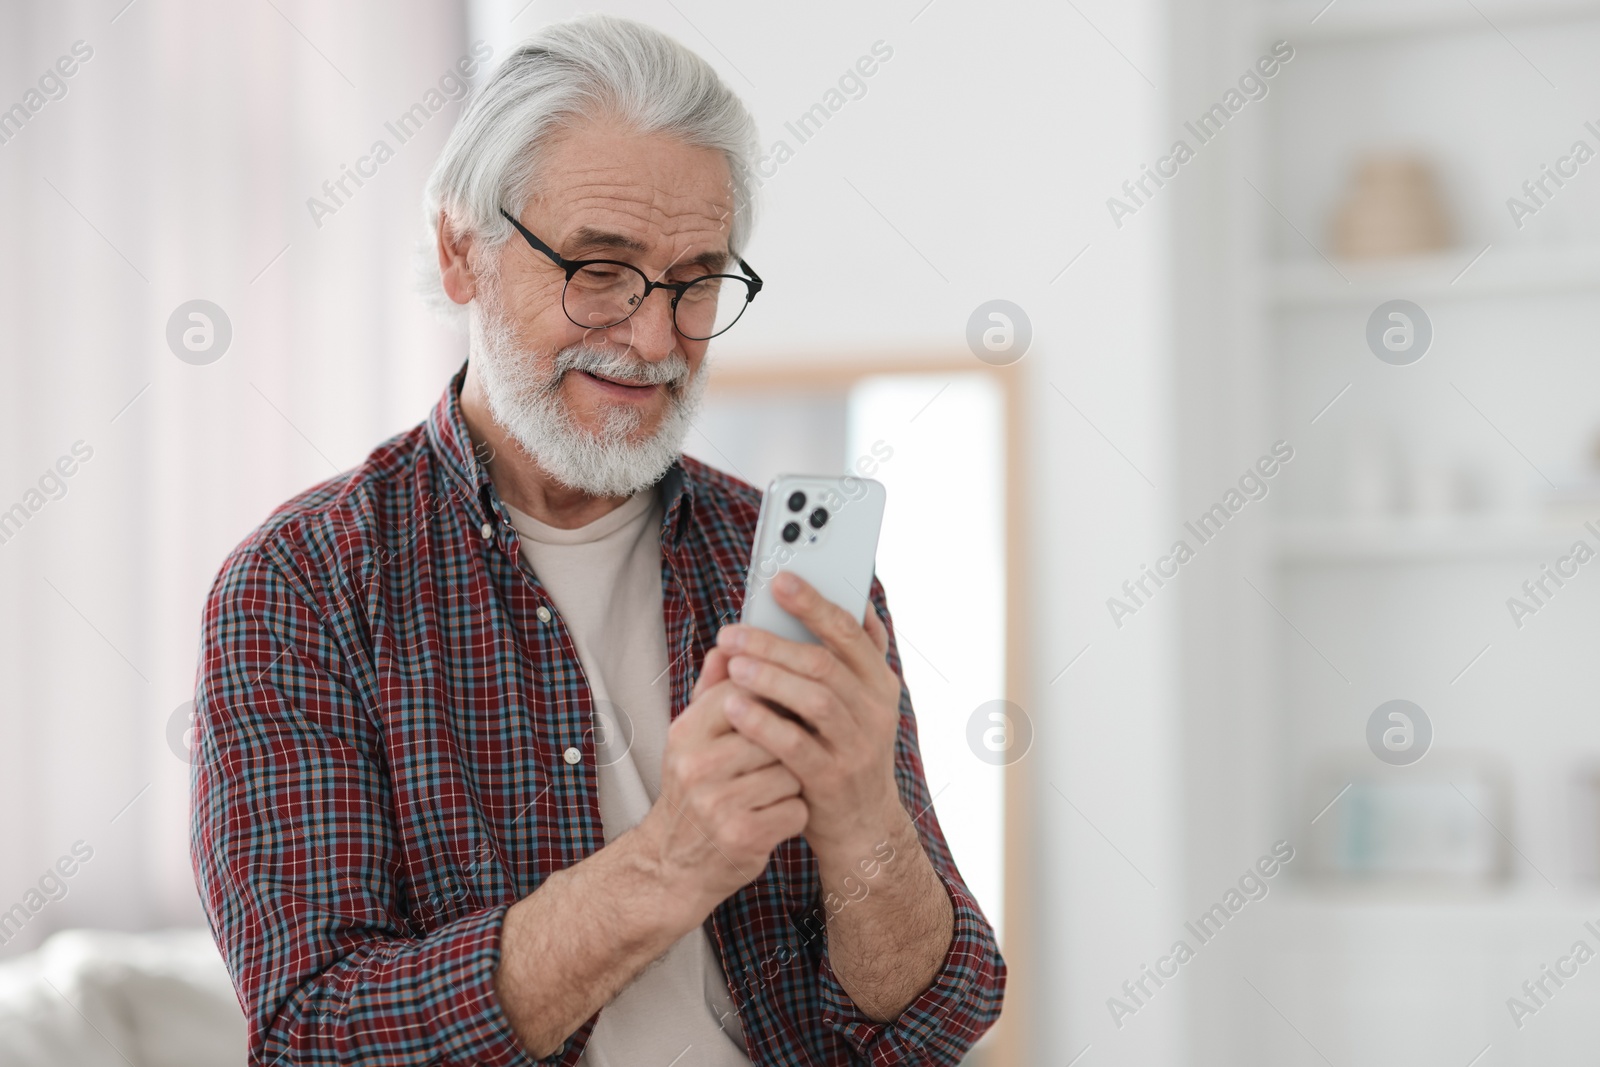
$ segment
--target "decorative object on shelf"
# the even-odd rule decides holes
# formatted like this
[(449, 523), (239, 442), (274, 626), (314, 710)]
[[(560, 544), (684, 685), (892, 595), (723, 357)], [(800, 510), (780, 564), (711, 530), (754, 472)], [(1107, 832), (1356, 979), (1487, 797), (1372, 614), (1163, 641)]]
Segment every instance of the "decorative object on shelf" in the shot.
[(1340, 519), (1356, 523), (1387, 522), (1403, 518), (1447, 521), (1513, 509), (1515, 501), (1481, 453), (1419, 433), (1416, 426), (1390, 424), (1371, 414), (1353, 414), (1337, 432), (1338, 482), (1330, 482), (1326, 497)]
[(1337, 255), (1352, 259), (1383, 259), (1418, 255), (1441, 250), (1451, 245), (1450, 225), (1433, 169), (1426, 160), (1411, 155), (1372, 156), (1360, 161), (1353, 170), (1351, 185), (1336, 214), (1333, 227), (1333, 245)]
[(1494, 827), (1510, 828), (1507, 776), (1489, 757), (1433, 752), (1424, 760), (1408, 766), (1385, 767), (1366, 753), (1330, 762), (1309, 779), (1315, 784), (1307, 799), (1312, 818), (1309, 870), (1322, 879), (1394, 885), (1483, 886), (1508, 878), (1510, 846)]

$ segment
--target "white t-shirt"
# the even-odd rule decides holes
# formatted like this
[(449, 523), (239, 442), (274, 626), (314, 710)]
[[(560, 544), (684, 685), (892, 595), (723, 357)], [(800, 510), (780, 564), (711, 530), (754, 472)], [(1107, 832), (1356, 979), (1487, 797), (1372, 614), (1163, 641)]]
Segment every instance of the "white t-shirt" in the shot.
[[(559, 611), (590, 685), (595, 707), (594, 735), (604, 840), (608, 844), (641, 821), (659, 796), (662, 760), (671, 714), (669, 661), (663, 614), (660, 539), (663, 511), (657, 490), (651, 487), (586, 526), (568, 530), (549, 526), (507, 505), (524, 560), (539, 579)], [(748, 1067), (742, 1033), (722, 968), (703, 925), (685, 935), (603, 1007), (579, 1065), (591, 1067)]]

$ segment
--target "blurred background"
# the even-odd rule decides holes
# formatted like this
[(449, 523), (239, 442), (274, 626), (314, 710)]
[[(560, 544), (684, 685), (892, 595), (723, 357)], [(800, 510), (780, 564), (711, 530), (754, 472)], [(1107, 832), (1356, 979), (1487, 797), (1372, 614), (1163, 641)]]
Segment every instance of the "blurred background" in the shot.
[(1001, 931), (1010, 973), (1004, 1018), (970, 1060), (989, 1065), (1539, 1065), (1590, 1062), (1600, 978), (1600, 566), (1600, 3), (1586, 0), (1070, 0), (1063, 4), (921, 0), (760, 8), (718, 0), (364, 0), (331, 6), (303, 0), (0, 0), (0, 661), (0, 1063), (238, 1063), (243, 1035), (199, 908), (187, 854), (188, 722), (203, 598), (224, 556), (279, 503), (422, 419), (465, 354), (465, 338), (426, 316), (412, 285), (422, 183), (471, 83), (539, 24), (593, 8), (647, 20), (705, 56), (750, 105), (763, 131), (762, 218), (746, 256), (768, 282), (760, 302), (713, 350), (715, 391), (688, 450), (759, 485), (780, 469), (843, 470), (868, 459), (891, 496), (878, 566), (895, 614), (937, 811), (969, 882)]

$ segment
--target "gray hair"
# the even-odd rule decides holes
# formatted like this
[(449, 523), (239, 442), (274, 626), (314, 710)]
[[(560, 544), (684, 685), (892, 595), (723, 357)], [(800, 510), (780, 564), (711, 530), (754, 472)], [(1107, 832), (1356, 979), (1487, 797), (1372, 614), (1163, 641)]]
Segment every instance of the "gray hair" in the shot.
[[(516, 231), (499, 213), (501, 207), (519, 215), (538, 188), (543, 150), (552, 137), (576, 122), (614, 116), (641, 133), (667, 133), (693, 146), (721, 150), (729, 166), (734, 201), (729, 248), (741, 253), (755, 222), (753, 165), (759, 152), (757, 125), (747, 109), (705, 60), (662, 32), (638, 22), (609, 15), (591, 14), (547, 25), (517, 47), (468, 100), (429, 177), (423, 201), (427, 237), (419, 251), (419, 281), (425, 302), (454, 319), (464, 310), (444, 293), (437, 261), (436, 242), (442, 209), (454, 236), (471, 233), (484, 254), (498, 249)], [(492, 269), (492, 257), (475, 258), (474, 268)]]

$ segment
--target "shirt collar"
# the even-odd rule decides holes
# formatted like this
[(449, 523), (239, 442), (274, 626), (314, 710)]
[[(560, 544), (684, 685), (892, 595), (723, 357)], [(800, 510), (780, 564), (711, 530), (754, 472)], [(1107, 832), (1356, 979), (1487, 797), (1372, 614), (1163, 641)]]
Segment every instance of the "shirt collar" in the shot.
[[(475, 524), (488, 523), (496, 528), (507, 519), (485, 464), (486, 450), (475, 449), (461, 410), (460, 392), (467, 370), (466, 363), (453, 375), (426, 422), (426, 432), (432, 448), (442, 461), (446, 471), (461, 491), (463, 503), (473, 515)], [(671, 465), (659, 484), (663, 506), (662, 544), (677, 549), (689, 524), (695, 493), (695, 478), (680, 458)]]

